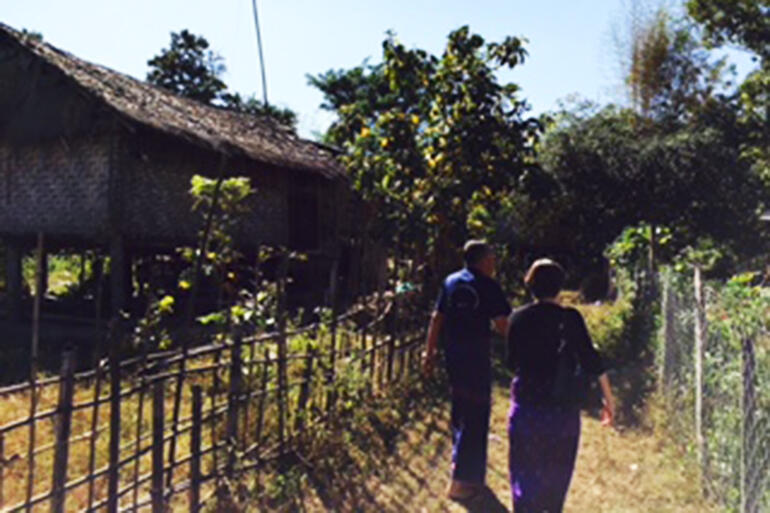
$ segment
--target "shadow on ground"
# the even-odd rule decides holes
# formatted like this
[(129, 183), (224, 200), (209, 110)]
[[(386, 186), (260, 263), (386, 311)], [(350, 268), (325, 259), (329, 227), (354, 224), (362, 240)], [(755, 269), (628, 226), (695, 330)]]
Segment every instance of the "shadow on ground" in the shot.
[(306, 440), (300, 460), (307, 462), (294, 469), (293, 479), (298, 482), (296, 493), (281, 494), (286, 500), (282, 505), (263, 503), (263, 508), (275, 511), (297, 511), (372, 512), (395, 513), (412, 512), (505, 513), (509, 512), (491, 490), (467, 503), (453, 503), (445, 499), (449, 462), (445, 459), (450, 451), (449, 414), (445, 381), (439, 379), (428, 382), (418, 380), (397, 385), (385, 395), (369, 399), (364, 412), (352, 410), (335, 417), (331, 427), (314, 439)]

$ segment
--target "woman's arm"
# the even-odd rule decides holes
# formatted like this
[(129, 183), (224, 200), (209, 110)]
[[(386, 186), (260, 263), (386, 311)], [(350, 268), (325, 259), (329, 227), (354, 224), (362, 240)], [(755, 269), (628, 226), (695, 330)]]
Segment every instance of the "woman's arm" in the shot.
[(611, 388), (609, 379), (606, 372), (604, 372), (598, 378), (603, 397), (603, 406), (601, 416), (602, 425), (607, 426), (612, 426), (615, 418), (615, 400)]
[(506, 350), (506, 357), (505, 362), (508, 369), (513, 371), (516, 370), (517, 361), (517, 357), (514, 336), (515, 338), (515, 330), (513, 328), (513, 321), (515, 314), (511, 314), (507, 319), (505, 328), (506, 328), (505, 338)]

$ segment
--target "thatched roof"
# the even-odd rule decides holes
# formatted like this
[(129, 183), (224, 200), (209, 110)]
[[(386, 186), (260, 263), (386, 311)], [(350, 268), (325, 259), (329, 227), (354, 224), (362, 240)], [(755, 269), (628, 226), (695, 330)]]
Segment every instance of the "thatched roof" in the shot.
[(281, 167), (317, 173), (328, 178), (344, 177), (344, 171), (327, 148), (308, 140), (301, 139), (289, 129), (268, 118), (217, 108), (188, 99), (105, 67), (87, 62), (44, 42), (37, 41), (0, 22), (0, 41), (6, 38), (60, 71), (88, 94), (128, 120), (214, 150), (236, 156), (244, 156), (253, 160)]

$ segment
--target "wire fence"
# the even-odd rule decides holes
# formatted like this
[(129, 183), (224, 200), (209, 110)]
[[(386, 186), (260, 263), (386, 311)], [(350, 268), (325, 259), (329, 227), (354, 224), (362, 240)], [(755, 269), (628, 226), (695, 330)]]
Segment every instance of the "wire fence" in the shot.
[(0, 511), (105, 511), (109, 512), (187, 510), (195, 513), (215, 497), (222, 482), (260, 469), (289, 453), (298, 437), (338, 414), (342, 406), (363, 400), (417, 369), (425, 318), (409, 295), (390, 295), (388, 299), (355, 306), (347, 314), (291, 331), (280, 321), (275, 332), (255, 334), (246, 326), (236, 326), (215, 336), (208, 345), (120, 358), (127, 335), (115, 322), (105, 343), (106, 355), (95, 369), (77, 374), (73, 352), (64, 353), (60, 375), (0, 389), (3, 411), (0, 432)]
[(687, 447), (699, 463), (703, 493), (726, 511), (745, 513), (770, 512), (770, 331), (767, 324), (770, 312), (770, 291), (752, 283), (749, 277), (735, 279), (728, 283), (705, 283), (700, 269), (696, 268), (691, 273), (681, 274), (670, 270), (662, 273), (661, 332), (659, 348), (659, 381), (667, 413), (668, 430), (677, 442)]

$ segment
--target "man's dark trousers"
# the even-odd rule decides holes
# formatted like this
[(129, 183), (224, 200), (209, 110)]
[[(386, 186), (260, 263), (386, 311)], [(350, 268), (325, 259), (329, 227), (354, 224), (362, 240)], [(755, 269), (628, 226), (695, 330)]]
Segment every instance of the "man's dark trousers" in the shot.
[(451, 422), (453, 446), (452, 458), (453, 464), (452, 480), (476, 484), (484, 484), (487, 462), (487, 447), (491, 408), (491, 385), (489, 363), (471, 361), (463, 351), (457, 351), (454, 355), (451, 349), (447, 353), (447, 368), (450, 380), (451, 394)]

